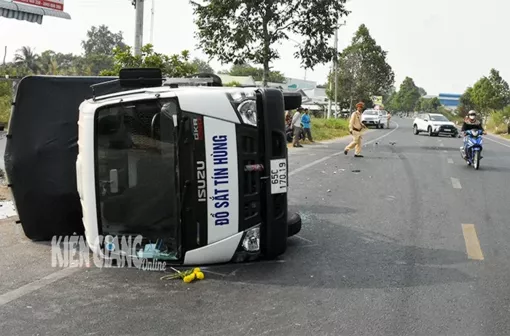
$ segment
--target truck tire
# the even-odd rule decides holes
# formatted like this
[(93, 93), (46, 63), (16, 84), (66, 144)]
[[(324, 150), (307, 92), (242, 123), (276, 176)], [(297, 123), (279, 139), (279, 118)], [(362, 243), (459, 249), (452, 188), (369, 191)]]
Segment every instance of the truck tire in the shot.
[(302, 222), (301, 218), (299, 214), (295, 213), (294, 214), (288, 213), (287, 223), (288, 225), (288, 237), (291, 237), (297, 234), (301, 231), (302, 226)]

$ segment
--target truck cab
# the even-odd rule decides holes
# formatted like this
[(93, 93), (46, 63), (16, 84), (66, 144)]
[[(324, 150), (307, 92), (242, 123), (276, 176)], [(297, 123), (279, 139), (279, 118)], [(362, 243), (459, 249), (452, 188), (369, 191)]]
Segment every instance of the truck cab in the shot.
[[(268, 88), (236, 88), (212, 87), (212, 78), (163, 79), (159, 69), (123, 69), (118, 79), (121, 89), (85, 100), (79, 107), (78, 136), (78, 154), (76, 162), (77, 187), (83, 214), (83, 223), (87, 242), (92, 251), (102, 254), (121, 254), (161, 260), (177, 264), (206, 264), (253, 260), (261, 257), (273, 259), (286, 251), (287, 238), (301, 230), (301, 220), (298, 215), (289, 215), (287, 206), (288, 164), (283, 111), (300, 106), (300, 96)], [(141, 236), (139, 246), (121, 249), (121, 240)]]

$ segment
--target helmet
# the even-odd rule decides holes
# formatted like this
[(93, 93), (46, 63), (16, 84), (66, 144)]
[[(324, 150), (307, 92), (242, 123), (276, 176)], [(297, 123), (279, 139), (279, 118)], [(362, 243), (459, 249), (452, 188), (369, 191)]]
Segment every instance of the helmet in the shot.
[(356, 107), (362, 107), (363, 108), (364, 107), (364, 103), (362, 102), (360, 102), (356, 104)]
[(468, 116), (476, 116), (476, 111), (472, 110), (471, 109), (468, 113)]

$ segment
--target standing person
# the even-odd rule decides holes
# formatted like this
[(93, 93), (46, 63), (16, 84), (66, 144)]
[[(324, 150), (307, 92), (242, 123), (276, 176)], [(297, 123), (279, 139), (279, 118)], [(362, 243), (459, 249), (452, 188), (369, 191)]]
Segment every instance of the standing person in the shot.
[(356, 106), (357, 110), (352, 113), (349, 124), (349, 129), (350, 133), (353, 137), (353, 141), (344, 149), (344, 153), (346, 156), (351, 149), (355, 148), (355, 157), (364, 157), (361, 154), (361, 140), (362, 138), (361, 133), (362, 129), (367, 127), (361, 122), (361, 115), (364, 108), (364, 102), (359, 102)]
[(310, 142), (314, 143), (311, 133), (311, 129), (310, 125), (311, 121), (311, 118), (309, 114), (309, 110), (305, 108), (304, 113), (301, 119), (301, 122), (303, 125), (305, 139), (308, 138)]
[(390, 127), (391, 114), (390, 111), (387, 111), (387, 124), (386, 128), (389, 129)]
[(294, 134), (293, 147), (304, 147), (299, 143), (299, 139), (301, 132), (301, 111), (304, 110), (300, 107), (293, 116), (292, 120), (293, 134)]

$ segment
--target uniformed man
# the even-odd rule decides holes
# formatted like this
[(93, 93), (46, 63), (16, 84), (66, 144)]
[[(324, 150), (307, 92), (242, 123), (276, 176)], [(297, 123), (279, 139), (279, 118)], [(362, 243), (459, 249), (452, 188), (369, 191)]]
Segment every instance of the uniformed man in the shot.
[(363, 111), (364, 107), (364, 102), (359, 102), (356, 106), (357, 110), (352, 113), (349, 124), (349, 129), (350, 133), (353, 137), (353, 141), (345, 148), (344, 153), (346, 156), (349, 150), (355, 148), (355, 157), (364, 157), (361, 154), (361, 140), (362, 138), (361, 133), (362, 129), (367, 127), (361, 122), (361, 115)]
[(387, 111), (387, 123), (386, 128), (389, 129), (390, 127), (390, 121), (392, 116), (391, 115), (390, 111)]

